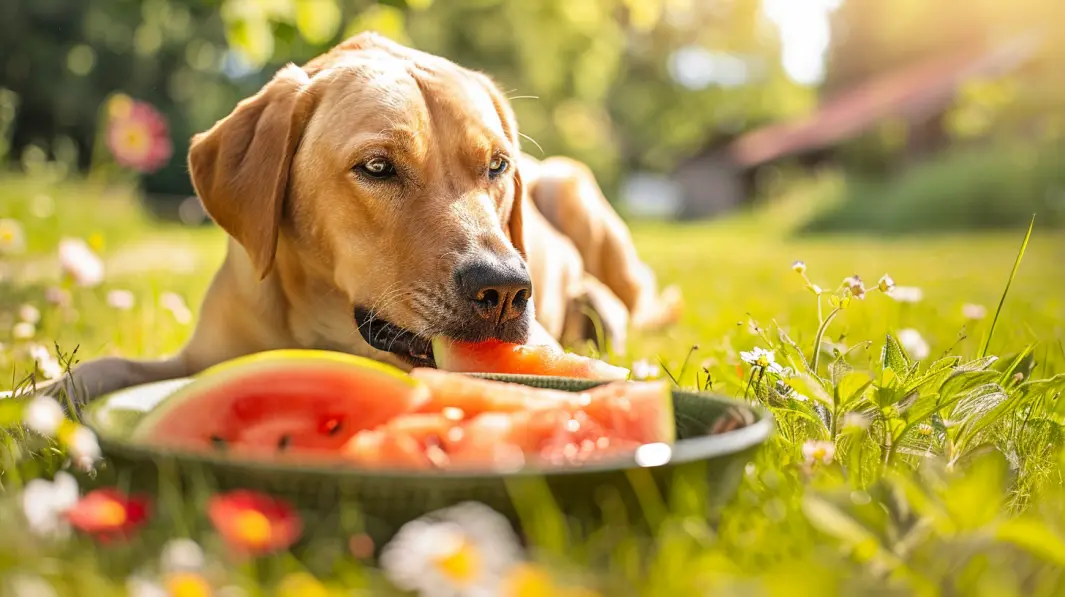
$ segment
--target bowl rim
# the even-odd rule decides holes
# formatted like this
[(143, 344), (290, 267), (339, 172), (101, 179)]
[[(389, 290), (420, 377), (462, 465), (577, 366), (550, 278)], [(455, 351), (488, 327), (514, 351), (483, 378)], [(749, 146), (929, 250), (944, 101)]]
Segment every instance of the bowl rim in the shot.
[[(517, 469), (462, 469), (427, 472), (388, 468), (372, 469), (354, 467), (342, 461), (319, 460), (312, 458), (277, 459), (273, 460), (216, 455), (200, 451), (168, 447), (157, 447), (116, 437), (103, 422), (101, 416), (117, 398), (147, 391), (161, 392), (165, 386), (174, 386), (160, 401), (195, 378), (187, 377), (132, 386), (99, 398), (82, 408), (83, 423), (96, 433), (104, 456), (119, 456), (129, 459), (156, 461), (163, 459), (176, 459), (185, 463), (224, 469), (240, 469), (250, 473), (295, 475), (305, 477), (331, 477), (353, 479), (440, 481), (444, 482), (497, 480), (613, 473), (635, 469), (654, 469), (708, 460), (731, 454), (738, 454), (767, 442), (774, 429), (773, 414), (761, 405), (728, 397), (717, 393), (671, 388), (672, 393), (709, 400), (726, 407), (736, 407), (746, 410), (755, 416), (754, 422), (741, 428), (718, 434), (678, 440), (670, 445), (671, 452), (668, 460), (650, 465), (640, 464), (632, 453), (577, 466), (557, 467), (541, 465), (527, 465)], [(534, 376), (546, 383), (552, 382), (589, 387), (603, 383), (595, 380), (559, 377)], [(512, 376), (492, 374), (474, 374), (479, 377), (499, 379), (528, 380), (531, 376)], [(135, 409), (117, 409), (136, 413)]]

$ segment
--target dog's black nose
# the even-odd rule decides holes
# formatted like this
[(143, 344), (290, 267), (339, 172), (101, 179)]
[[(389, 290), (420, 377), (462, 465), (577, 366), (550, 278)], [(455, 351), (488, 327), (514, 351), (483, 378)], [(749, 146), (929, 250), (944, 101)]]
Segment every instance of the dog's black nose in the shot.
[(521, 317), (524, 313), (531, 296), (531, 278), (523, 261), (518, 256), (505, 260), (494, 257), (481, 257), (457, 269), (456, 274), (461, 293), (473, 303), (474, 311), (485, 320), (497, 324), (503, 324)]

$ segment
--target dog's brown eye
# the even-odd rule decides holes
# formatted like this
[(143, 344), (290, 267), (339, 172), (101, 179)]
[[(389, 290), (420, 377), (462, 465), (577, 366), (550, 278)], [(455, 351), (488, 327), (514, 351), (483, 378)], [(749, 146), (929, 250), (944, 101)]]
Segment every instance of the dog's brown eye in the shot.
[(505, 172), (509, 164), (505, 158), (497, 156), (498, 157), (493, 158), (489, 165), (489, 177), (495, 177)]
[(361, 173), (372, 178), (379, 179), (384, 179), (389, 178), (395, 175), (395, 167), (389, 160), (382, 158), (373, 158), (365, 162), (356, 166), (356, 170)]

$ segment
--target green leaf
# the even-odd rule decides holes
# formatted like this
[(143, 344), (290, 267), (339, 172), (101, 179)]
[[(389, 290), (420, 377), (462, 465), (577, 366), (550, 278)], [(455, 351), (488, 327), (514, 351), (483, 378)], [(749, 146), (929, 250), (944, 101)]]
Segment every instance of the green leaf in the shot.
[(980, 354), (986, 357), (991, 342), (1012, 283), (1016, 276), (1033, 231), (1035, 220), (1035, 214), (1033, 214), (1031, 221), (1015, 261), (994, 316), (986, 339)]
[(840, 381), (836, 387), (836, 393), (839, 404), (843, 409), (852, 410), (851, 405), (861, 400), (867, 390), (873, 382), (873, 378), (866, 373), (852, 371), (844, 376)]
[(901, 381), (906, 381), (902, 376), (906, 375), (910, 367), (910, 362), (903, 349), (897, 340), (891, 334), (887, 334), (884, 346), (882, 352), (882, 365), (884, 369), (890, 369), (899, 377)]
[(1065, 567), (1065, 539), (1054, 532), (1044, 523), (1032, 518), (1016, 518), (1002, 522), (995, 528), (994, 535), (997, 540), (1014, 545), (1060, 568)]

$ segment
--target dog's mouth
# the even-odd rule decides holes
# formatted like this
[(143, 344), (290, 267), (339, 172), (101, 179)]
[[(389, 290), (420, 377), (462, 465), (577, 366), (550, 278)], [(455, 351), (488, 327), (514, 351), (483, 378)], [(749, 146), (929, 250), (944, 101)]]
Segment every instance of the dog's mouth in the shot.
[(385, 320), (377, 316), (370, 310), (357, 306), (354, 310), (354, 317), (356, 325), (363, 339), (373, 348), (394, 354), (416, 367), (435, 367), (435, 363), (431, 340)]

